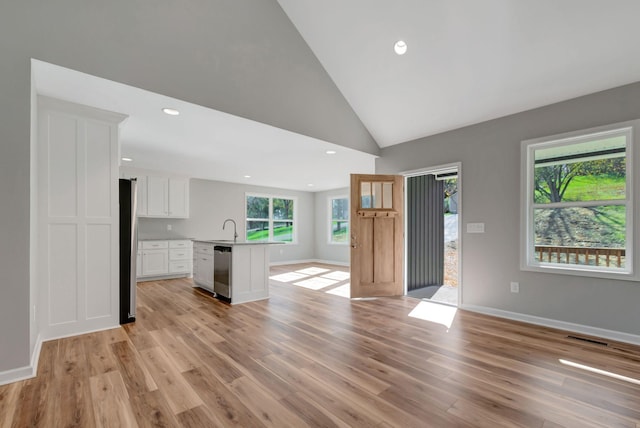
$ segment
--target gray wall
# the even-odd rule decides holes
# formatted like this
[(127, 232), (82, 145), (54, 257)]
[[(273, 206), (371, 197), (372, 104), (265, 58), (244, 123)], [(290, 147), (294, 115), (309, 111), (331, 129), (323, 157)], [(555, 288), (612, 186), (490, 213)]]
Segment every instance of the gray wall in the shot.
[(0, 17), (0, 197), (0, 255), (0, 371), (29, 365), (30, 343), (30, 298), (35, 294), (30, 272), (30, 57), (220, 110), (303, 134), (373, 153), (378, 153), (378, 147), (275, 0), (190, 0), (186, 2), (156, 2), (141, 0), (86, 1), (62, 0), (51, 2), (36, 0), (2, 1)]
[[(245, 192), (277, 196), (295, 197), (297, 202), (294, 208), (296, 216), (297, 243), (273, 246), (271, 250), (271, 262), (305, 260), (314, 258), (315, 205), (314, 194), (309, 192), (303, 192), (199, 179), (190, 179), (190, 219), (163, 219), (143, 218), (139, 219), (139, 231), (142, 237), (180, 236), (198, 239), (233, 239), (233, 226), (229, 223), (224, 231), (222, 227), (225, 219), (230, 218), (236, 220), (239, 239), (245, 239)], [(172, 232), (167, 232), (167, 224), (172, 225)]]
[(329, 219), (330, 212), (329, 211), (328, 198), (331, 196), (345, 196), (349, 199), (349, 188), (342, 188), (333, 190), (315, 193), (315, 210), (316, 214), (315, 237), (315, 258), (320, 260), (340, 263), (343, 264), (348, 264), (350, 260), (350, 249), (349, 245), (329, 244), (329, 230), (330, 226)]
[[(462, 225), (471, 222), (485, 222), (485, 234), (464, 234), (462, 242), (462, 304), (481, 306), (640, 335), (640, 312), (637, 308), (640, 297), (640, 285), (636, 282), (519, 271), (520, 143), (523, 140), (640, 118), (640, 82), (552, 105), (383, 149), (381, 156), (376, 163), (376, 173), (394, 173), (461, 161), (462, 205)], [(509, 290), (510, 281), (520, 281), (520, 294), (512, 294)]]

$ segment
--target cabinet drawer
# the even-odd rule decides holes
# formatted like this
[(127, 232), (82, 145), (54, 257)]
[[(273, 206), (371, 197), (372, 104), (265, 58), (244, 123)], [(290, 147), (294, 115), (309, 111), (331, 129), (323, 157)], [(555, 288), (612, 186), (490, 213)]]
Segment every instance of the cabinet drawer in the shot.
[(191, 248), (192, 244), (190, 240), (172, 240), (170, 241), (169, 242), (169, 248), (172, 249), (176, 249), (183, 248), (181, 249), (187, 248)]
[(141, 249), (167, 249), (168, 247), (168, 241), (142, 241)]
[(194, 252), (197, 254), (210, 255), (212, 256), (214, 252), (214, 248), (213, 244), (194, 243)]
[(198, 263), (204, 265), (210, 264), (212, 267), (214, 260), (213, 255), (203, 254), (194, 254), (193, 258), (194, 262), (194, 263)]
[(169, 273), (187, 273), (191, 272), (191, 261), (189, 260), (181, 260), (177, 261), (171, 261), (169, 264)]
[(169, 252), (169, 261), (184, 260), (190, 260), (192, 257), (191, 250), (189, 249), (170, 249)]

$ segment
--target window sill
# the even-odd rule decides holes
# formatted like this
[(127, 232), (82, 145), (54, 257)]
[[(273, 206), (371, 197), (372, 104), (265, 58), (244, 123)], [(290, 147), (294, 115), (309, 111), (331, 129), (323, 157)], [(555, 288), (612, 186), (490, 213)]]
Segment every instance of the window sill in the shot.
[(615, 280), (634, 281), (638, 281), (640, 277), (632, 272), (621, 270), (617, 271), (609, 270), (581, 268), (580, 267), (572, 268), (564, 266), (560, 266), (543, 264), (536, 264), (534, 265), (521, 265), (521, 270), (524, 271), (536, 272), (552, 274), (576, 276), (584, 277), (610, 279)]

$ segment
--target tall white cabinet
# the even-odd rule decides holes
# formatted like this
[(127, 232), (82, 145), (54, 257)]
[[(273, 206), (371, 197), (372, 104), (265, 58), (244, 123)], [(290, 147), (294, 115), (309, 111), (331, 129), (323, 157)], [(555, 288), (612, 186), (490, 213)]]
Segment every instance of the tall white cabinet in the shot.
[(38, 98), (38, 156), (39, 296), (40, 332), (42, 340), (118, 326), (119, 271), (118, 150), (118, 124), (127, 116), (43, 97)]

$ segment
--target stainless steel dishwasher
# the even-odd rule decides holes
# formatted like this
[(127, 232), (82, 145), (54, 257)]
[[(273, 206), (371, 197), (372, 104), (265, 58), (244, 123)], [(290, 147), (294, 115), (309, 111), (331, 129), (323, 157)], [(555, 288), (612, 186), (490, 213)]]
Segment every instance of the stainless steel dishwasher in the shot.
[(214, 246), (214, 292), (218, 295), (230, 299), (231, 295), (232, 249), (232, 247), (222, 246)]

